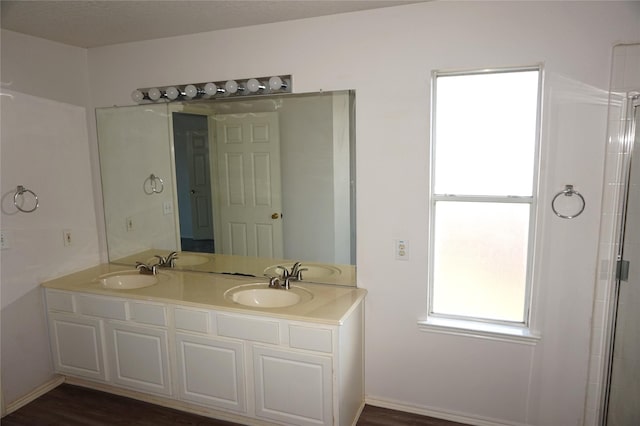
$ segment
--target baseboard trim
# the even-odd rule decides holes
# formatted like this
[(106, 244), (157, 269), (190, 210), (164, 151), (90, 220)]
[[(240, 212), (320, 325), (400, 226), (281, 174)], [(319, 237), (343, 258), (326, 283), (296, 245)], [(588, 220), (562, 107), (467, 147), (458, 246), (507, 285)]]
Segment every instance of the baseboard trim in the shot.
[(65, 376), (56, 376), (38, 387), (26, 395), (6, 405), (6, 412), (2, 415), (7, 415), (19, 409), (55, 388), (65, 382)]
[(366, 396), (365, 399), (365, 404), (378, 407), (391, 409), (399, 411), (436, 418), (451, 421), (477, 426), (527, 426), (527, 424), (515, 422), (506, 422), (495, 419), (483, 418), (460, 413), (450, 412), (412, 405), (406, 404), (396, 401), (382, 399)]

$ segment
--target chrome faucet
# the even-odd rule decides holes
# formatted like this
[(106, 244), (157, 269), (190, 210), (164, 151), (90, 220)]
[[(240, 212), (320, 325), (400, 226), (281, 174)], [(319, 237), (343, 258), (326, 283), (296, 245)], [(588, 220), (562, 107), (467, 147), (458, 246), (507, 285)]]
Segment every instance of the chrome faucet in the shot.
[(141, 273), (139, 274), (148, 275), (156, 275), (157, 273), (157, 266), (155, 265), (150, 265), (140, 262), (136, 262), (136, 269)]
[(176, 259), (178, 259), (178, 253), (174, 251), (165, 257), (159, 255), (155, 255), (155, 256), (158, 260), (158, 262), (155, 266), (162, 268), (174, 268)]
[(290, 281), (294, 278), (290, 276), (288, 276), (284, 278), (278, 277), (271, 277), (269, 281), (269, 288), (272, 288), (289, 290), (291, 287)]
[(279, 277), (271, 277), (269, 283), (269, 288), (279, 288), (290, 289), (290, 281), (298, 281), (302, 280), (302, 272), (308, 269), (302, 267), (302, 262), (295, 262), (290, 270), (283, 266), (279, 266), (275, 269), (282, 271)]
[(303, 268), (301, 262), (295, 262), (292, 267), (290, 271), (284, 266), (276, 266), (276, 270), (280, 269), (282, 272), (280, 278), (284, 279), (289, 277), (295, 280), (302, 280), (302, 272), (308, 270), (307, 268)]

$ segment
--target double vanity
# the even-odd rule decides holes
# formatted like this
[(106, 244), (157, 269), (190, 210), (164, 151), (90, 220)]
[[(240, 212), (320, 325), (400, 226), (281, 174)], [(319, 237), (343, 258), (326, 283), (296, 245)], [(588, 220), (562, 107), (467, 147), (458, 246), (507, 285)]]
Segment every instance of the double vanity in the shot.
[[(355, 168), (354, 91), (301, 94), (273, 94), (232, 98), (147, 102), (133, 106), (97, 108), (96, 119), (108, 257), (111, 262), (44, 283), (54, 368), (70, 382), (241, 424), (354, 425), (364, 404), (363, 367), (363, 300), (367, 291), (356, 288), (355, 255)], [(140, 274), (133, 265), (143, 262), (142, 272), (154, 272), (154, 265), (164, 263), (168, 251), (181, 251), (176, 259), (154, 274)], [(303, 261), (299, 272), (285, 278), (282, 269), (297, 270), (290, 258)]]
[(244, 424), (331, 425), (354, 425), (364, 404), (363, 371), (363, 330), (365, 290), (352, 287), (292, 281), (290, 289), (270, 288), (267, 278), (260, 278), (162, 269), (155, 275), (143, 275), (130, 266), (104, 264), (44, 283), (55, 370), (69, 382), (200, 414)]

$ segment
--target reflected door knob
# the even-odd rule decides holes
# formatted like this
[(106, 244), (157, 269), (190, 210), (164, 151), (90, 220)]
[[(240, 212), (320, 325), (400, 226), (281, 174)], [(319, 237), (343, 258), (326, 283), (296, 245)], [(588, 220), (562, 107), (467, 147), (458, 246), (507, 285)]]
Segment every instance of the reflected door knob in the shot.
[(193, 188), (190, 192), (191, 194), (195, 194), (196, 192)]

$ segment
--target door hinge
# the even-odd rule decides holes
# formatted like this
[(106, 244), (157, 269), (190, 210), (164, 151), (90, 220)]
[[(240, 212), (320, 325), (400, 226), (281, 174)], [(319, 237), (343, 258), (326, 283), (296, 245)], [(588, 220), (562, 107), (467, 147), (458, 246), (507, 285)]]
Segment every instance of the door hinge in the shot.
[(629, 276), (629, 272), (630, 262), (626, 260), (619, 260), (617, 261), (616, 270), (616, 279), (620, 280), (621, 281), (628, 281)]

